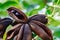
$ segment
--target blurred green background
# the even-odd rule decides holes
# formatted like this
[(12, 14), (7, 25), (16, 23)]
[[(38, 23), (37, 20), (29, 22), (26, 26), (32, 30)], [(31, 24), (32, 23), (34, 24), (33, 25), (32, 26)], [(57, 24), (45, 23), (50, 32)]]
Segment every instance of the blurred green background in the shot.
[[(48, 18), (48, 20), (49, 20), (47, 25), (51, 30), (52, 31), (54, 40), (60, 40), (60, 0), (0, 0), (0, 17), (2, 18), (9, 17), (9, 16), (6, 10), (10, 7), (16, 7), (23, 11), (28, 17), (36, 14), (46, 14)], [(38, 36), (33, 34), (34, 38), (37, 40), (41, 40)], [(3, 39), (4, 39), (6, 35), (4, 35)]]

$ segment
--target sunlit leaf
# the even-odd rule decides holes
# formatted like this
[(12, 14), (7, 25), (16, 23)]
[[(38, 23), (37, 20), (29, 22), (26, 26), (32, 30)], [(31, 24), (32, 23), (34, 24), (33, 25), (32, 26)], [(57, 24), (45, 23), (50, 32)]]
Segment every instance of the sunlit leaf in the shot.
[(40, 9), (39, 7), (40, 10), (45, 7), (45, 6), (47, 2), (47, 0), (39, 0), (35, 1), (37, 0), (32, 0), (33, 2), (39, 5), (40, 5)]
[(3, 17), (1, 18), (6, 17), (8, 16), (8, 13), (5, 11), (0, 11), (0, 17)]
[(60, 0), (54, 0), (54, 3), (55, 5), (59, 5), (60, 7)]
[(0, 6), (0, 10), (2, 11), (5, 10), (11, 6), (15, 6), (19, 4), (13, 1), (8, 1), (4, 3)]
[(44, 14), (51, 15), (52, 13), (54, 8), (50, 6), (47, 6), (46, 13)]
[(28, 16), (32, 16), (38, 14), (38, 10), (34, 9), (32, 10), (27, 12), (26, 15)]
[(60, 21), (55, 20), (53, 17), (48, 17), (49, 22), (48, 20), (48, 25), (51, 25), (56, 26), (60, 25)]
[(3, 40), (6, 40), (6, 33), (5, 31), (3, 38)]

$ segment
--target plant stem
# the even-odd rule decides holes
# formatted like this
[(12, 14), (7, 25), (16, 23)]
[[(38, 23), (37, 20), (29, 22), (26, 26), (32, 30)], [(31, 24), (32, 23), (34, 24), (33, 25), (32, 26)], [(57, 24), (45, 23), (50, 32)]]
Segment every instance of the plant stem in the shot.
[[(55, 13), (55, 7), (54, 7), (51, 17), (53, 17)], [(56, 4), (56, 6), (59, 2), (59, 0), (58, 0)], [(53, 6), (54, 6), (54, 5), (53, 4)]]

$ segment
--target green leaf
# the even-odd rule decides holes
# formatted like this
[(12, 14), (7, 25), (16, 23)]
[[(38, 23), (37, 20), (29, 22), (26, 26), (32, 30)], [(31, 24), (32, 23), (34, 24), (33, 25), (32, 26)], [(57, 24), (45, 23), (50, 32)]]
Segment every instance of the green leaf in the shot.
[(60, 7), (60, 0), (54, 0), (54, 5), (59, 5)]
[(19, 3), (21, 1), (17, 0), (6, 0), (9, 1), (13, 1)]
[(44, 14), (51, 15), (52, 13), (54, 8), (50, 6), (47, 5), (46, 8), (47, 6), (46, 11), (46, 13)]
[(6, 40), (6, 33), (7, 35), (6, 31), (3, 36), (3, 40)]
[(55, 31), (53, 35), (60, 38), (60, 29), (58, 29), (56, 30)]
[(47, 2), (52, 2), (52, 0), (47, 0)]
[(58, 38), (60, 38), (60, 27), (53, 27), (54, 32), (53, 35)]
[(21, 2), (23, 3), (24, 8), (27, 8), (31, 5), (29, 4), (25, 1)]
[(26, 15), (28, 16), (32, 16), (38, 14), (38, 10), (34, 9), (32, 10), (27, 12)]
[(60, 21), (55, 20), (53, 17), (48, 17), (48, 25), (51, 25), (56, 26), (60, 25)]
[(36, 0), (38, 1), (34, 0), (23, 0), (26, 1), (28, 4), (33, 5), (39, 5), (41, 7), (37, 8), (40, 10), (45, 7), (45, 6), (47, 2), (47, 0)]
[(2, 4), (3, 3), (0, 3), (0, 7)]
[(9, 14), (5, 11), (0, 11), (0, 17), (7, 17), (8, 15)]
[(11, 6), (15, 6), (19, 4), (13, 1), (8, 1), (0, 5), (0, 9), (1, 11), (5, 10)]
[(50, 15), (52, 13), (51, 10), (47, 9), (46, 12), (47, 15)]
[(45, 7), (45, 6), (47, 2), (47, 0), (39, 0), (35, 1), (37, 0), (32, 0), (34, 3), (40, 5), (40, 9), (39, 7), (40, 10)]
[(60, 26), (58, 25), (59, 26), (54, 26), (51, 24), (52, 25), (48, 25), (51, 30), (53, 35), (53, 39), (56, 40), (58, 40), (60, 37)]

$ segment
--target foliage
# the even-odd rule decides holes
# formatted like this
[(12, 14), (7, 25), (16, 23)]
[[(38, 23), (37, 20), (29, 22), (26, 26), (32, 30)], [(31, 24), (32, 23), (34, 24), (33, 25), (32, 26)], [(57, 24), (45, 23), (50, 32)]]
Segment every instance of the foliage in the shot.
[[(42, 9), (46, 12), (42, 12), (47, 15), (48, 20), (49, 20), (47, 25), (52, 31), (54, 40), (59, 40), (60, 36), (60, 18), (59, 20), (60, 16), (60, 0), (36, 0), (38, 1), (34, 0), (3, 0), (4, 2), (1, 1), (0, 4), (0, 16), (1, 18), (8, 17), (8, 14), (6, 10), (10, 7), (13, 6), (18, 8), (24, 12), (24, 14), (25, 12), (28, 17), (33, 15), (38, 14)], [(33, 34), (33, 35), (36, 40), (40, 40), (40, 38), (38, 38), (36, 34)], [(6, 34), (5, 32), (3, 39), (5, 39), (6, 35)], [(45, 7), (46, 10), (44, 10)]]

